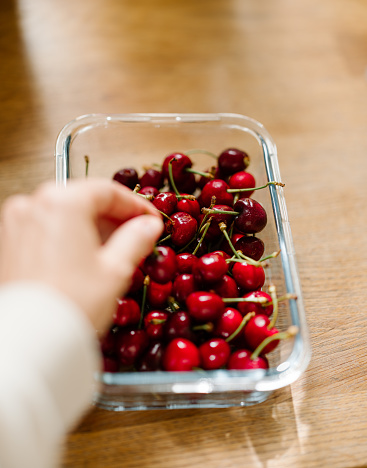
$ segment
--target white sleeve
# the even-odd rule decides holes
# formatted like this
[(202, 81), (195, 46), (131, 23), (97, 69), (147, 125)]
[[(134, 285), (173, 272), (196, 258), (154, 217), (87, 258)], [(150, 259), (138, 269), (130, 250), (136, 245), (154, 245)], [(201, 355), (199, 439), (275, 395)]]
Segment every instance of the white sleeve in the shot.
[(90, 405), (95, 390), (93, 376), (100, 368), (101, 362), (97, 339), (91, 325), (73, 302), (54, 290), (38, 284), (28, 283), (15, 283), (0, 287), (0, 468), (49, 468), (58, 466), (60, 451), (66, 432), (73, 428)]

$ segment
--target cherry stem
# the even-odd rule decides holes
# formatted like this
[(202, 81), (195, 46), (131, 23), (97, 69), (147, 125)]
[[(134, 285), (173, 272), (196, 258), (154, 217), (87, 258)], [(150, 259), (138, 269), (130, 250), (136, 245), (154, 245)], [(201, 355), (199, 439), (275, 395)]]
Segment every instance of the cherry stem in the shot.
[[(286, 294), (277, 298), (278, 303), (287, 300), (292, 299), (296, 300), (298, 298), (297, 295), (289, 293), (287, 294)], [(273, 300), (264, 302), (264, 307), (266, 307), (273, 304)]]
[(151, 323), (153, 325), (158, 325), (162, 324), (166, 322), (166, 319), (152, 319), (148, 322)]
[(218, 159), (218, 156), (211, 152), (206, 150), (200, 149), (190, 149), (192, 150), (185, 151), (186, 156), (187, 155), (196, 154), (205, 154), (210, 156), (216, 159)]
[(166, 218), (173, 223), (174, 222), (171, 217), (170, 217), (165, 213), (159, 210), (157, 210), (162, 216)]
[(250, 295), (249, 297), (245, 298), (244, 297), (240, 298), (222, 298), (222, 301), (225, 303), (240, 302), (259, 303), (265, 306), (265, 305), (269, 305), (269, 303), (265, 297), (253, 297), (252, 299)]
[(205, 208), (205, 207), (201, 210), (203, 214), (225, 214), (232, 215), (236, 216), (240, 214), (239, 212), (233, 211), (222, 210), (214, 208)]
[[(210, 214), (208, 213), (204, 213), (203, 212), (204, 216), (201, 222), (199, 228), (199, 232), (206, 222)], [(216, 197), (212, 195), (211, 202), (209, 209), (210, 209), (215, 205), (216, 201)]]
[(197, 255), (196, 254), (201, 245), (210, 226), (212, 218), (209, 218), (209, 219), (205, 225), (203, 231), (202, 235), (197, 245), (192, 253), (193, 255)]
[(136, 184), (136, 185), (133, 190), (133, 193), (137, 193), (141, 190), (141, 186), (140, 184)]
[(214, 177), (212, 173), (208, 172), (204, 172), (195, 170), (191, 168), (186, 168), (185, 171), (189, 173), (196, 174), (204, 177), (207, 178), (213, 179)]
[(292, 325), (284, 332), (279, 332), (270, 336), (269, 336), (263, 340), (253, 352), (250, 357), (251, 360), (256, 359), (270, 342), (277, 340), (289, 339), (289, 338), (293, 337), (297, 334), (299, 330), (297, 326), (293, 325)]
[(263, 265), (261, 265), (261, 263), (249, 257), (247, 257), (244, 255), (243, 255), (241, 251), (236, 251), (238, 255), (237, 256), (236, 258), (232, 257), (232, 258), (226, 260), (227, 263), (233, 262), (244, 263), (250, 264), (256, 267), (264, 266)]
[(158, 244), (160, 244), (170, 239), (172, 236), (170, 233), (169, 235), (168, 235), (164, 238), (159, 240), (157, 243)]
[(275, 252), (274, 252), (271, 254), (267, 256), (260, 259), (259, 262), (263, 262), (264, 261), (272, 258), (276, 258), (280, 253), (281, 252), (280, 250)]
[(284, 183), (273, 181), (271, 181), (266, 184), (262, 186), (250, 188), (232, 189), (227, 189), (228, 194), (229, 193), (244, 192), (249, 191), (253, 191), (263, 189), (269, 186), (270, 185), (272, 185), (284, 187), (285, 185)]
[(147, 290), (150, 283), (150, 278), (147, 274), (144, 279), (143, 288), (142, 298), (141, 309), (140, 318), (138, 326), (139, 329), (141, 329), (145, 312), (146, 298), (147, 294)]
[(275, 285), (271, 284), (270, 286), (269, 284), (269, 293), (272, 299), (273, 307), (273, 312), (271, 320), (267, 328), (270, 330), (274, 328), (278, 315), (278, 309), (279, 311), (278, 304), (278, 300)]
[(172, 167), (172, 163), (178, 159), (174, 158), (173, 158), (169, 161), (168, 166), (168, 170), (170, 183), (177, 197), (180, 197), (180, 194), (176, 186), (174, 181)]
[(229, 245), (235, 256), (239, 259), (240, 257), (239, 253), (236, 250), (233, 245), (226, 229), (227, 227), (225, 223), (223, 222), (222, 221), (219, 225), (221, 231), (224, 235)]
[(85, 175), (86, 179), (88, 177), (89, 165), (89, 159), (88, 155), (86, 155), (84, 156), (85, 162)]
[(227, 342), (229, 342), (235, 338), (241, 331), (251, 318), (255, 316), (256, 315), (255, 312), (250, 312), (244, 316), (240, 324), (236, 330), (228, 337), (224, 340)]
[(175, 312), (180, 309), (180, 306), (174, 298), (175, 297), (169, 296), (167, 300), (168, 305), (172, 312)]
[(203, 324), (194, 326), (192, 329), (194, 330), (192, 331), (202, 331), (200, 330), (206, 331), (210, 333), (214, 330), (214, 324), (210, 322)]

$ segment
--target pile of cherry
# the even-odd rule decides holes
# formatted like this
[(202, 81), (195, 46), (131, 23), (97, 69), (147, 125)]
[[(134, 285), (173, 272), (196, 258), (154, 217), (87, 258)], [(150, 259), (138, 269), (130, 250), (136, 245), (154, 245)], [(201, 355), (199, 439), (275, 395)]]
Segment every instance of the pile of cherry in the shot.
[(278, 297), (275, 286), (271, 284), (265, 289), (266, 268), (279, 251), (264, 257), (265, 243), (257, 236), (267, 225), (267, 214), (262, 205), (251, 197), (254, 192), (271, 184), (284, 185), (278, 182), (271, 182), (256, 188), (254, 176), (246, 170), (251, 160), (246, 152), (231, 147), (214, 158), (215, 164), (205, 172), (194, 171), (190, 153), (173, 153), (165, 157), (161, 166), (146, 168), (141, 178), (134, 168), (124, 168), (114, 174), (113, 179), (128, 187), (139, 196), (147, 198), (159, 210), (165, 223), (165, 230), (151, 254), (142, 261), (134, 273), (128, 293), (118, 300), (111, 329), (101, 342), (105, 372), (144, 371), (181, 371), (225, 369), (267, 369), (269, 365), (267, 355), (276, 348), (280, 340), (294, 336), (298, 330), (293, 325), (284, 332), (276, 328), (279, 301), (297, 298), (291, 295)]

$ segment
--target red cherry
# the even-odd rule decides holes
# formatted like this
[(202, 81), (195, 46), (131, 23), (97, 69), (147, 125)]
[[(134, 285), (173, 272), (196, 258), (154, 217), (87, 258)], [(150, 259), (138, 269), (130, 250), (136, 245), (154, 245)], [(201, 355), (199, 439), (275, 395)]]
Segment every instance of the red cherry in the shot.
[(103, 372), (108, 372), (113, 373), (118, 372), (119, 368), (119, 363), (117, 358), (113, 356), (103, 356)]
[(247, 234), (254, 234), (259, 232), (263, 230), (267, 223), (267, 215), (265, 210), (260, 203), (250, 198), (241, 198), (234, 204), (234, 211), (241, 213), (235, 217), (234, 222), (237, 229), (241, 232)]
[(139, 357), (140, 357), (147, 347), (149, 342), (148, 337), (144, 330), (131, 329), (133, 330), (125, 330), (119, 334), (118, 339), (117, 347), (118, 351), (118, 355), (120, 363), (125, 366), (130, 366), (134, 364)]
[(154, 308), (161, 308), (166, 306), (168, 298), (171, 296), (172, 292), (173, 283), (170, 281), (166, 283), (158, 283), (151, 280), (148, 285), (147, 290), (147, 299), (150, 306)]
[(184, 182), (184, 179), (188, 177), (189, 174), (185, 170), (192, 167), (192, 162), (190, 158), (186, 155), (182, 153), (173, 153), (165, 157), (162, 167), (162, 173), (165, 179), (169, 180), (169, 162), (172, 161), (171, 165), (172, 167), (172, 173), (174, 181), (177, 186), (180, 182)]
[(257, 261), (260, 260), (264, 253), (265, 248), (264, 243), (262, 240), (254, 236), (249, 236), (243, 235), (237, 239), (234, 244), (235, 250), (241, 250), (244, 255), (253, 259)]
[[(255, 179), (251, 173), (245, 171), (241, 171), (233, 174), (229, 179), (228, 184), (230, 189), (244, 189), (255, 188), (256, 184)], [(240, 198), (242, 198), (241, 194), (245, 197), (250, 197), (254, 191), (246, 191), (244, 192), (237, 192)]]
[(197, 184), (195, 176), (193, 173), (186, 173), (186, 175), (184, 179), (180, 181), (176, 182), (176, 187), (177, 189), (180, 193), (193, 194), (197, 188)]
[[(250, 312), (254, 312), (257, 314), (261, 314), (265, 315), (269, 317), (273, 314), (273, 304), (271, 303), (269, 305), (265, 306), (261, 303), (255, 301), (253, 302), (239, 302), (237, 307), (243, 316)], [(262, 298), (269, 302), (272, 302), (271, 296), (267, 293), (258, 289), (257, 291), (253, 291), (246, 294), (243, 297), (247, 299), (253, 299), (251, 298), (257, 299)]]
[[(265, 315), (261, 315), (259, 314), (250, 319), (246, 325), (243, 331), (244, 337), (249, 348), (253, 351), (268, 337), (278, 333), (278, 330), (274, 327), (269, 329), (270, 319)], [(278, 344), (280, 340), (274, 340), (269, 343), (263, 350), (261, 354), (267, 354), (274, 350)]]
[(144, 281), (144, 275), (142, 271), (138, 266), (135, 270), (133, 275), (131, 279), (131, 283), (127, 295), (135, 294), (136, 293), (140, 290), (142, 289)]
[(228, 265), (226, 261), (222, 255), (214, 253), (209, 253), (200, 257), (193, 267), (193, 273), (195, 280), (198, 284), (204, 283), (205, 284), (211, 284), (221, 280), (228, 270)]
[(181, 274), (186, 273), (192, 273), (192, 269), (197, 260), (197, 257), (191, 253), (184, 252), (184, 253), (177, 254), (176, 258), (177, 260), (177, 272)]
[(251, 360), (251, 351), (244, 349), (240, 349), (232, 353), (228, 360), (227, 369), (232, 370), (239, 370), (262, 369), (268, 369), (269, 365), (267, 359), (264, 357), (257, 357)]
[(226, 260), (232, 257), (234, 255), (230, 255), (225, 252), (226, 251), (220, 250), (216, 250), (211, 253), (216, 254), (217, 254), (221, 256)]
[(144, 318), (144, 329), (149, 338), (154, 339), (161, 339), (163, 336), (163, 328), (169, 314), (164, 311), (160, 311), (154, 310), (156, 311), (151, 311), (147, 313), (147, 314)]
[(158, 189), (154, 187), (150, 186), (144, 186), (146, 187), (141, 188), (138, 193), (142, 195), (145, 195), (149, 197), (156, 197), (159, 193)]
[(114, 313), (113, 318), (113, 324), (123, 327), (129, 325), (136, 325), (139, 323), (141, 314), (140, 307), (137, 302), (133, 299), (128, 297), (125, 297), (117, 299), (117, 306)]
[(227, 362), (230, 355), (230, 347), (228, 343), (224, 340), (220, 338), (213, 338), (200, 345), (199, 350), (200, 356), (200, 360), (202, 368), (206, 370), (211, 370), (218, 369), (226, 365)]
[[(198, 184), (198, 186), (201, 190), (205, 185), (205, 184), (211, 180), (213, 180), (210, 178), (205, 176), (201, 176), (199, 179)], [(225, 176), (222, 175), (218, 166), (216, 166), (213, 174), (215, 179), (225, 179)], [(204, 172), (208, 173), (212, 171), (211, 170), (213, 169), (209, 168)]]
[(141, 372), (146, 372), (153, 371), (162, 370), (162, 365), (161, 363), (163, 355), (164, 350), (162, 342), (157, 341), (150, 344), (139, 361), (137, 365), (137, 370)]
[(245, 262), (235, 262), (235, 263), (232, 269), (232, 275), (238, 286), (242, 288), (246, 291), (252, 291), (256, 290), (260, 288), (264, 285), (265, 281), (265, 272), (262, 266), (257, 266), (249, 264)]
[(185, 304), (186, 298), (193, 292), (197, 290), (196, 284), (194, 280), (194, 275), (185, 273), (184, 274), (178, 275), (175, 279), (173, 285), (173, 289), (172, 293), (174, 298), (181, 304)]
[(139, 180), (137, 172), (134, 168), (123, 168), (115, 173), (113, 176), (113, 179), (123, 185), (124, 185), (133, 190), (135, 187), (139, 182)]
[(191, 371), (194, 367), (199, 367), (200, 363), (200, 357), (198, 349), (194, 343), (186, 339), (182, 338), (175, 338), (168, 344), (164, 352), (163, 358), (162, 360), (164, 369), (167, 371)]
[[(227, 227), (232, 223), (234, 216), (228, 213), (235, 211), (230, 206), (226, 205), (214, 205), (212, 209), (217, 211), (212, 213), (211, 213), (207, 219), (211, 218), (210, 226), (205, 237), (208, 241), (217, 240), (218, 236), (222, 236), (222, 232), (220, 228), (220, 224), (225, 223)], [(199, 222), (202, 222), (203, 213), (199, 218)]]
[(177, 212), (171, 215), (171, 219), (166, 222), (166, 231), (171, 234), (171, 242), (177, 247), (184, 247), (189, 241), (193, 239), (196, 233), (197, 229), (197, 223), (196, 219), (189, 214), (184, 212)]
[(221, 297), (214, 293), (209, 292), (205, 291), (196, 291), (189, 295), (186, 300), (187, 309), (191, 316), (196, 320), (200, 322), (209, 322), (214, 321), (220, 316), (224, 309), (224, 304)]
[[(201, 211), (201, 209), (199, 203), (196, 199), (191, 199), (183, 198), (177, 202), (177, 205), (176, 210), (178, 211), (185, 212), (191, 215), (193, 218), (198, 219), (200, 215)], [(189, 195), (187, 194), (181, 194), (184, 195)]]
[(105, 336), (101, 338), (100, 342), (101, 352), (105, 355), (110, 355), (116, 352), (116, 336), (118, 335), (111, 330), (109, 330), (105, 335)]
[(158, 283), (167, 283), (173, 279), (175, 275), (177, 270), (177, 266), (176, 255), (173, 249), (167, 246), (157, 246), (153, 252), (145, 259), (144, 264), (144, 270), (146, 274), (150, 276), (151, 280), (152, 280)]
[(243, 318), (240, 312), (236, 309), (231, 307), (227, 307), (217, 320), (215, 326), (213, 334), (218, 337), (225, 339), (232, 335), (236, 331), (240, 325)]
[(238, 287), (237, 284), (233, 278), (227, 275), (224, 275), (219, 281), (212, 285), (211, 286), (211, 290), (223, 298), (237, 298), (239, 295)]
[(177, 198), (175, 194), (171, 192), (160, 192), (154, 199), (152, 202), (155, 207), (160, 211), (164, 213), (169, 216), (175, 211), (177, 204)]
[(162, 172), (152, 168), (148, 168), (145, 173), (141, 176), (139, 181), (139, 185), (143, 188), (147, 186), (151, 186), (154, 187), (159, 190), (163, 187), (163, 176)]
[(219, 156), (218, 161), (218, 166), (221, 172), (226, 175), (230, 175), (243, 170), (249, 165), (249, 161), (250, 159), (247, 153), (236, 148), (228, 148), (222, 152)]
[(193, 333), (191, 329), (192, 320), (188, 312), (180, 310), (169, 315), (166, 322), (164, 326), (164, 336), (167, 341), (169, 341), (175, 338), (185, 338), (191, 340), (193, 339)]
[[(228, 256), (228, 257), (232, 257), (233, 255), (233, 251), (230, 246), (228, 241), (225, 237), (221, 242), (220, 247)], [(232, 244), (234, 247), (238, 239), (244, 236), (244, 234), (240, 233), (234, 233), (230, 238)]]
[(205, 207), (209, 207), (211, 203), (213, 195), (216, 197), (216, 203), (231, 206), (233, 206), (233, 195), (227, 192), (229, 186), (224, 180), (220, 179), (213, 179), (204, 186), (200, 195), (200, 201), (201, 205)]

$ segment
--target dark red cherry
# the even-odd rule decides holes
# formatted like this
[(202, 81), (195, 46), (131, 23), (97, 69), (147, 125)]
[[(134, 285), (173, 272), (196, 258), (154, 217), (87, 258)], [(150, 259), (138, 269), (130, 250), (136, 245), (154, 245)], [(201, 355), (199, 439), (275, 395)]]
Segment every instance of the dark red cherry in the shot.
[(216, 200), (215, 203), (217, 204), (233, 206), (233, 194), (226, 192), (229, 187), (225, 181), (221, 179), (213, 179), (204, 186), (200, 195), (200, 200), (201, 206), (208, 207), (210, 206), (213, 197), (214, 195)]
[(171, 296), (173, 283), (170, 281), (166, 283), (158, 283), (151, 280), (148, 285), (147, 290), (147, 299), (150, 307), (157, 308), (164, 308), (167, 304), (168, 298)]
[(243, 318), (240, 312), (236, 309), (231, 307), (227, 307), (217, 320), (215, 326), (213, 334), (218, 337), (225, 339), (231, 335), (237, 330), (241, 323)]
[(251, 360), (251, 351), (244, 349), (240, 349), (233, 352), (229, 358), (227, 366), (227, 369), (232, 370), (239, 370), (262, 369), (268, 369), (269, 365), (267, 359), (264, 357), (257, 357)]
[(116, 349), (116, 338), (117, 334), (111, 329), (105, 334), (105, 336), (101, 338), (100, 342), (101, 352), (105, 355), (110, 355), (115, 353)]
[(139, 304), (133, 299), (128, 297), (125, 297), (117, 299), (117, 306), (114, 313), (113, 318), (113, 324), (123, 327), (129, 325), (137, 325), (139, 322), (141, 313)]
[(199, 367), (200, 363), (200, 356), (199, 351), (195, 344), (187, 339), (181, 338), (176, 338), (171, 341), (167, 346), (164, 352), (162, 361), (164, 369), (167, 371), (190, 371), (194, 368)]
[[(225, 238), (221, 241), (220, 248), (230, 257), (234, 256), (233, 255), (233, 251), (229, 244), (228, 240)], [(239, 238), (240, 238), (245, 235), (241, 233), (234, 233), (230, 238), (232, 245), (235, 246), (235, 244)]]
[(257, 261), (260, 260), (264, 253), (265, 247), (264, 243), (261, 239), (254, 236), (248, 236), (244, 235), (238, 238), (234, 245), (236, 251), (241, 250), (244, 255), (253, 259)]
[(163, 336), (163, 331), (164, 325), (169, 315), (168, 312), (156, 310), (148, 312), (144, 318), (144, 329), (146, 333), (150, 339), (160, 340)]
[(192, 320), (188, 312), (180, 310), (169, 315), (166, 322), (164, 326), (164, 336), (167, 341), (170, 341), (175, 338), (185, 338), (191, 340), (193, 339), (193, 333), (191, 329)]
[(184, 252), (184, 253), (177, 254), (176, 258), (177, 260), (177, 272), (181, 274), (186, 273), (192, 273), (192, 269), (194, 264), (196, 263), (197, 259), (196, 255), (191, 254), (193, 253)]
[(245, 234), (254, 234), (263, 230), (267, 223), (267, 215), (265, 210), (262, 205), (258, 202), (250, 198), (241, 198), (234, 204), (234, 211), (241, 213), (235, 217), (234, 222), (236, 228), (241, 232)]
[[(183, 198), (177, 202), (177, 205), (176, 210), (178, 211), (185, 212), (191, 215), (193, 218), (198, 219), (200, 215), (201, 211), (201, 207), (196, 199), (191, 199)], [(189, 194), (181, 194), (186, 196)]]
[(118, 359), (114, 356), (103, 356), (103, 372), (115, 373), (118, 372), (119, 368), (119, 363)]
[(133, 190), (135, 187), (139, 182), (139, 180), (137, 172), (134, 168), (123, 168), (115, 173), (113, 176), (113, 180), (114, 180), (124, 185)]
[(149, 342), (148, 336), (144, 330), (133, 329), (131, 330), (125, 330), (119, 333), (117, 347), (119, 360), (121, 364), (125, 366), (129, 366), (133, 365), (142, 354), (148, 346)]
[(150, 276), (151, 280), (152, 280), (158, 283), (167, 283), (175, 277), (177, 269), (177, 264), (175, 251), (171, 248), (167, 246), (157, 246), (151, 254), (145, 259), (144, 264), (144, 270), (146, 274)]
[(173, 289), (172, 293), (174, 298), (181, 304), (185, 304), (186, 298), (193, 292), (198, 289), (195, 282), (193, 274), (184, 273), (177, 276), (176, 277), (173, 284)]
[(176, 212), (171, 215), (171, 219), (166, 222), (166, 230), (171, 236), (171, 242), (177, 247), (184, 247), (187, 243), (193, 239), (196, 233), (198, 224), (195, 218), (193, 218), (190, 214), (183, 212)]
[[(228, 184), (230, 189), (246, 189), (255, 188), (256, 184), (255, 179), (251, 173), (245, 171), (241, 171), (233, 174), (229, 179)], [(247, 191), (242, 192), (238, 192), (239, 198), (248, 197), (252, 195), (253, 191)]]
[(163, 356), (164, 349), (163, 344), (159, 341), (153, 341), (148, 347), (140, 359), (137, 365), (137, 370), (141, 372), (148, 372), (152, 371), (163, 370), (161, 361)]
[(226, 261), (222, 255), (214, 253), (207, 253), (200, 257), (193, 267), (193, 273), (195, 280), (198, 284), (212, 284), (222, 279), (228, 270), (228, 265)]
[(228, 148), (222, 152), (219, 156), (218, 161), (218, 166), (222, 174), (226, 175), (230, 175), (243, 170), (246, 169), (249, 164), (250, 160), (249, 156), (247, 153), (236, 148)]
[(217, 294), (205, 291), (196, 291), (189, 295), (186, 300), (186, 303), (189, 314), (196, 320), (199, 322), (211, 322), (216, 320), (220, 316), (224, 309), (224, 304), (220, 296), (217, 295)]
[(256, 290), (260, 288), (264, 285), (265, 281), (265, 272), (262, 266), (257, 266), (249, 264), (245, 262), (235, 262), (232, 270), (232, 274), (234, 279), (239, 287), (246, 291), (252, 291)]
[[(250, 312), (254, 312), (257, 314), (261, 314), (265, 315), (269, 317), (272, 315), (273, 311), (272, 299), (270, 295), (263, 291), (259, 290), (257, 291), (253, 291), (248, 293), (243, 296), (243, 298), (250, 299), (255, 299), (255, 302), (238, 302), (237, 306), (239, 310), (243, 316)], [(256, 303), (256, 299), (262, 298), (271, 303), (265, 306), (261, 303), (257, 302)]]
[(160, 192), (154, 199), (152, 202), (155, 207), (160, 211), (164, 213), (169, 216), (170, 215), (175, 211), (177, 204), (177, 198), (175, 194), (171, 192)]
[(159, 190), (163, 187), (163, 176), (162, 172), (152, 168), (148, 168), (145, 172), (140, 178), (139, 183), (142, 188), (147, 187), (145, 186), (150, 186), (154, 187)]
[(239, 296), (239, 292), (237, 284), (235, 280), (231, 277), (225, 274), (220, 280), (215, 283), (211, 285), (210, 290), (214, 292), (223, 298), (236, 298)]
[(186, 155), (182, 153), (173, 153), (165, 157), (162, 167), (162, 174), (165, 179), (169, 180), (169, 162), (172, 161), (171, 165), (173, 178), (176, 185), (184, 181), (189, 175), (185, 170), (192, 167), (192, 162), (190, 158)]
[(221, 338), (213, 338), (201, 344), (199, 348), (201, 367), (206, 370), (211, 370), (218, 369), (226, 365), (231, 352), (229, 344), (225, 340)]
[[(278, 330), (274, 327), (269, 329), (270, 319), (266, 315), (262, 315), (258, 314), (251, 318), (245, 326), (243, 331), (244, 337), (249, 348), (253, 351), (268, 337), (278, 333)], [(261, 354), (267, 354), (274, 350), (278, 344), (280, 340), (274, 339), (264, 348)]]
[(159, 190), (157, 188), (150, 186), (146, 186), (142, 188), (141, 188), (138, 193), (142, 195), (143, 195), (154, 198), (155, 197), (159, 194)]
[(144, 281), (144, 275), (142, 271), (138, 266), (135, 270), (133, 275), (131, 279), (130, 287), (127, 294), (128, 295), (134, 294), (138, 292), (138, 291), (142, 289)]
[[(226, 205), (214, 205), (212, 209), (217, 211), (209, 215), (207, 219), (211, 218), (210, 225), (205, 238), (209, 241), (218, 239), (218, 236), (222, 236), (222, 232), (220, 226), (221, 223), (223, 223), (227, 226), (231, 225), (235, 217), (235, 216), (227, 213), (235, 211), (230, 206)], [(203, 213), (199, 218), (199, 222), (202, 222)], [(228, 212), (223, 214), (223, 211)]]

